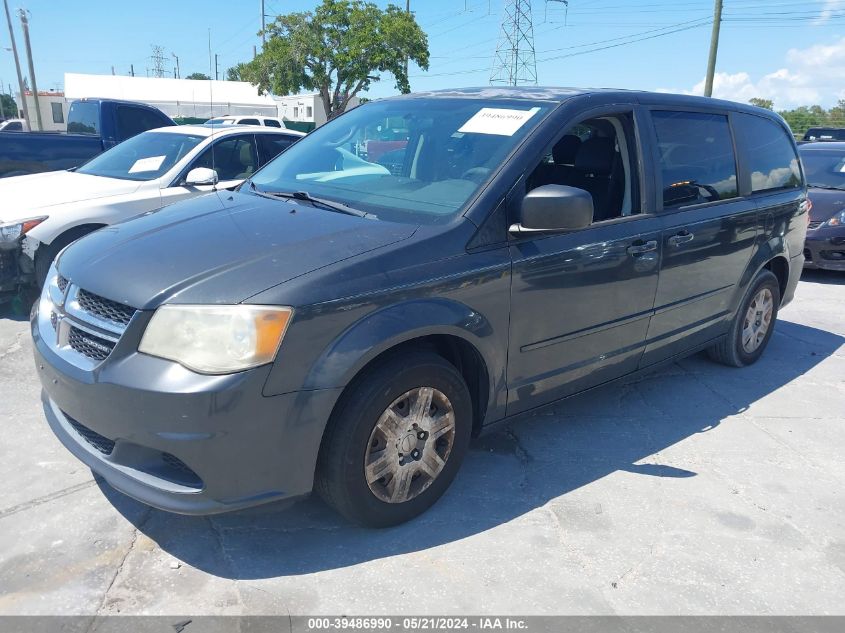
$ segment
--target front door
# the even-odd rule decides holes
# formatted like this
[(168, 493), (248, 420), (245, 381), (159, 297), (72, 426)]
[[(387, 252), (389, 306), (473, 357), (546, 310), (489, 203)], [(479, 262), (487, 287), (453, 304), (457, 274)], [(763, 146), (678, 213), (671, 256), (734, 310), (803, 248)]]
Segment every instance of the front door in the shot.
[(512, 273), (511, 315), (508, 367), (508, 414), (517, 413), (634, 371), (642, 355), (657, 286), (660, 251), (660, 219), (645, 211), (641, 195), (642, 183), (636, 166), (640, 163), (633, 112), (609, 112), (580, 122), (562, 134), (538, 167), (527, 178), (527, 189), (549, 184), (573, 185), (591, 192), (594, 203), (594, 222), (590, 227), (572, 233), (521, 237), (511, 242)]

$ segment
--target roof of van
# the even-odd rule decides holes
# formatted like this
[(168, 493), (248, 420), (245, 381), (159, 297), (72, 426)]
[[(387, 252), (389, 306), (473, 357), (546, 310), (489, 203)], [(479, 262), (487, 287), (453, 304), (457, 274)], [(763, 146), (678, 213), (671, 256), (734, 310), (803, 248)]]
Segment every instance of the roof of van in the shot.
[(670, 103), (678, 105), (721, 107), (742, 111), (765, 113), (776, 116), (776, 113), (752, 105), (700, 96), (622, 89), (530, 86), (483, 86), (419, 92), (396, 96), (390, 99), (417, 98), (463, 98), (544, 101), (561, 103), (575, 97), (596, 94), (608, 96), (616, 95), (628, 102), (637, 101), (666, 104)]

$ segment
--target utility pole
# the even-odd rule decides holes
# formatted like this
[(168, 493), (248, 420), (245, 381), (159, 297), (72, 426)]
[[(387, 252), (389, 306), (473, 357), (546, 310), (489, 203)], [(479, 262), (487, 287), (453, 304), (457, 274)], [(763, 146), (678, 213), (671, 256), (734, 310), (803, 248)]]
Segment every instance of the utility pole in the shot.
[(43, 130), (42, 120), (38, 97), (38, 93), (30, 42), (28, 20), (25, 9), (20, 9), (19, 13), (23, 30), (24, 40), (28, 61), (29, 72), (36, 114), (37, 127), (39, 131)]
[(266, 24), (265, 20), (266, 16), (265, 9), (265, 4), (264, 0), (261, 0), (261, 20), (262, 42), (262, 48), (266, 43), (266, 37), (265, 32)]
[(215, 80), (219, 80), (218, 56), (218, 54), (214, 54), (214, 72)]
[(179, 58), (176, 54), (172, 52), (172, 56), (175, 58), (176, 64), (175, 74), (175, 78), (181, 78), (180, 69), (180, 65)]
[(134, 68), (134, 64), (130, 64), (130, 76), (134, 77), (135, 75)]
[(531, 4), (530, 0), (506, 0), (504, 16), (502, 22), (500, 35), (495, 54), (489, 84), (500, 83), (515, 86), (521, 83), (537, 85), (536, 60), (533, 29)]
[(705, 86), (705, 96), (712, 97), (713, 83), (714, 79), (718, 48), (720, 33), (720, 26), (722, 19), (722, 0), (715, 0), (714, 17), (712, 29), (711, 40)]
[[(406, 77), (408, 76), (409, 68), (409, 58), (410, 57), (406, 56), (404, 67)], [(410, 15), (410, 0), (406, 0), (406, 13)]]
[(21, 105), (24, 114), (24, 118), (29, 126), (30, 120), (24, 86), (23, 77), (21, 72), (19, 59), (15, 41), (10, 13), (8, 5), (8, 0), (4, 0), (5, 10), (8, 25), (13, 56), (14, 58), (18, 82), (20, 93)]

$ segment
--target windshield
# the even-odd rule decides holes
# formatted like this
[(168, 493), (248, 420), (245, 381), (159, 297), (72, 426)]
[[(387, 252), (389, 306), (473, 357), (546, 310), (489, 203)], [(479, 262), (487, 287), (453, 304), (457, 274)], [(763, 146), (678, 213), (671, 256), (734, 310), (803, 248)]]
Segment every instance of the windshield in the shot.
[(845, 189), (845, 152), (839, 151), (827, 151), (815, 149), (800, 152), (802, 161), (809, 186)]
[(344, 204), (386, 219), (428, 223), (444, 221), (456, 214), (551, 107), (548, 103), (533, 104), (517, 101), (419, 98), (391, 100), (371, 103), (358, 107), (306, 136), (256, 174), (252, 179), (258, 190), (272, 192), (304, 192)]
[(158, 132), (145, 132), (127, 140), (95, 157), (77, 169), (78, 173), (129, 180), (146, 181), (156, 179), (168, 171), (177, 162), (207, 137), (198, 135)]

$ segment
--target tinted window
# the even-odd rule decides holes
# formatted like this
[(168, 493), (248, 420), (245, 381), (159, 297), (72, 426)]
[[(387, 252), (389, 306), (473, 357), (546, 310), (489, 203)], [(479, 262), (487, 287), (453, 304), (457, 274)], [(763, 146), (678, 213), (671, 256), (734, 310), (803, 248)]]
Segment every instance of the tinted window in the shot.
[(738, 194), (735, 157), (727, 117), (723, 115), (685, 112), (656, 111), (652, 113), (659, 149), (663, 186), (664, 207), (678, 207), (733, 198)]
[(216, 170), (220, 181), (242, 180), (249, 177), (257, 170), (258, 162), (255, 147), (252, 140), (252, 135), (242, 135), (229, 137), (217, 142), (213, 147), (208, 149), (190, 166), (189, 170), (199, 167), (204, 167)]
[(277, 121), (272, 119), (265, 119), (265, 125), (270, 127), (281, 128), (281, 124)]
[(253, 119), (241, 119), (241, 120), (237, 122), (241, 125), (253, 125), (257, 126), (261, 124), (259, 122), (257, 119), (251, 118)]
[(797, 157), (791, 141), (786, 132), (780, 125), (761, 117), (743, 114), (736, 117), (738, 137), (744, 148), (751, 176), (752, 192), (760, 192), (777, 189), (798, 187), (801, 183), (801, 175)]
[(51, 109), (53, 122), (59, 124), (64, 123), (64, 116), (62, 104), (53, 102), (55, 103), (51, 103)]
[(274, 158), (280, 153), (286, 149), (297, 139), (291, 136), (275, 135), (260, 135), (257, 137), (259, 145), (259, 149), (262, 164), (265, 164)]
[(23, 126), (21, 122), (12, 122), (2, 129), (5, 131), (23, 131)]
[(157, 113), (149, 110), (127, 106), (118, 106), (116, 111), (117, 123), (117, 135), (119, 139), (125, 139), (130, 138), (144, 131), (168, 125)]
[(72, 103), (69, 110), (67, 131), (70, 133), (98, 135), (100, 133), (99, 126), (99, 104), (96, 102), (87, 102), (77, 101)]

